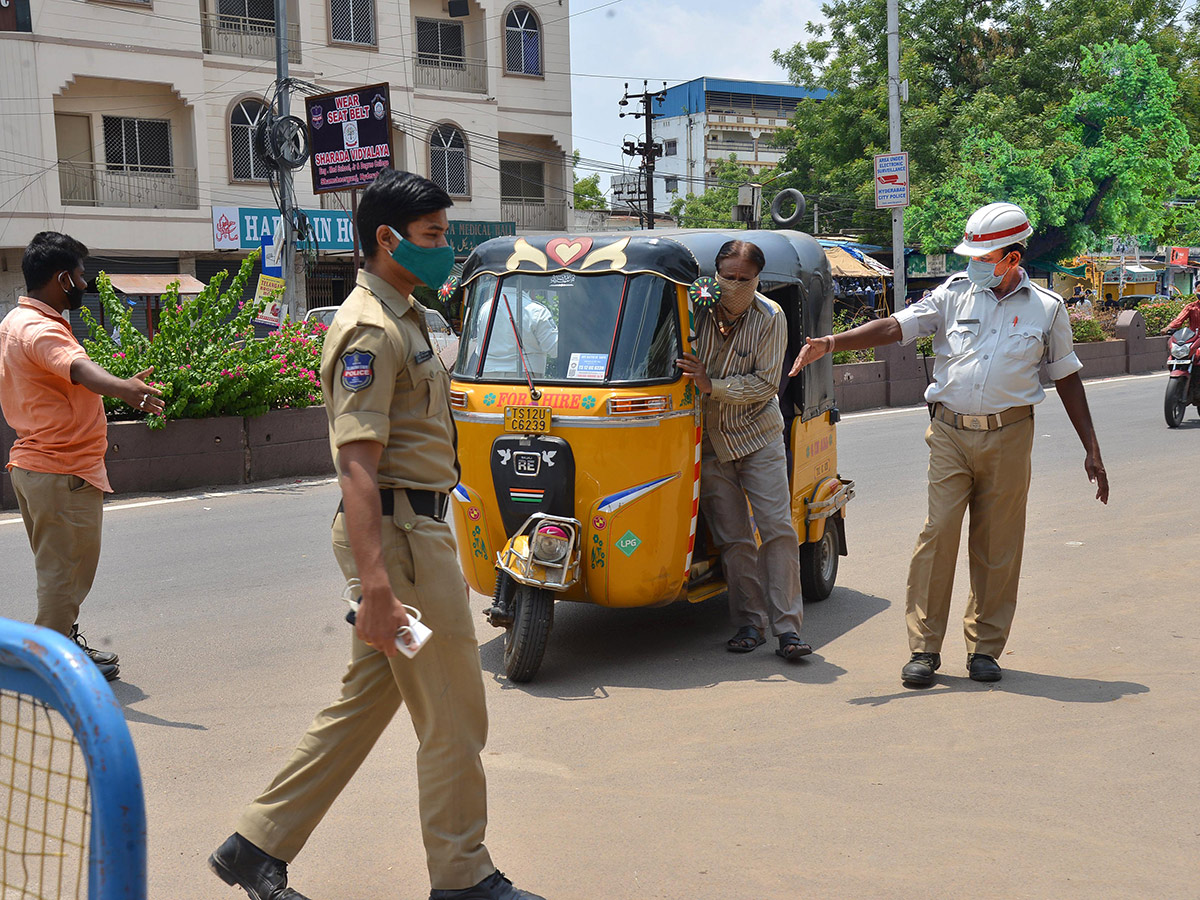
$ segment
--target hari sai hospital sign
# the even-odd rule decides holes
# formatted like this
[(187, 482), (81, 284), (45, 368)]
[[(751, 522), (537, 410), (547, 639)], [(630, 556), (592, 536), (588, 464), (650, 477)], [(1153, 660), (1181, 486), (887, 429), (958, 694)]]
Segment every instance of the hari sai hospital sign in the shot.
[[(274, 235), (281, 222), (279, 210), (272, 208), (260, 208), (212, 206), (213, 244), (215, 250), (255, 250), (260, 248), (263, 235)], [(306, 209), (302, 213), (307, 217), (317, 249), (322, 252), (352, 251), (355, 246), (350, 214), (343, 210)], [(516, 231), (514, 222), (472, 221), (450, 220), (447, 238), (458, 257), (465, 257), (480, 244), (494, 237), (515, 235)]]

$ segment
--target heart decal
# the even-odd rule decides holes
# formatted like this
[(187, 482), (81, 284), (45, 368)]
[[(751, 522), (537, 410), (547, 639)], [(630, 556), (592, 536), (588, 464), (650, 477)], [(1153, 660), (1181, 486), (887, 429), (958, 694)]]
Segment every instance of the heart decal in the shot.
[(583, 257), (591, 249), (593, 242), (590, 237), (576, 237), (572, 238), (555, 238), (549, 241), (546, 246), (546, 254), (561, 264), (566, 265)]

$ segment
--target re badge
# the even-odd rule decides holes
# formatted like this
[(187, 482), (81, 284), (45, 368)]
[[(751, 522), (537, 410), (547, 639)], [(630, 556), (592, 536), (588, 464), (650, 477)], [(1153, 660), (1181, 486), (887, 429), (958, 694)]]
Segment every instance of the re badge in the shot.
[(369, 386), (373, 381), (373, 369), (374, 353), (359, 350), (345, 353), (341, 360), (343, 367), (341, 378), (342, 385), (350, 392), (356, 392)]

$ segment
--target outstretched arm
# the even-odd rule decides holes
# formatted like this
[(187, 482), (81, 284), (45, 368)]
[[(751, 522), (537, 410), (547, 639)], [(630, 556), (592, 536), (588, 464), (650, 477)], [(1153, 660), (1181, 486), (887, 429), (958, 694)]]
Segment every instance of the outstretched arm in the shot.
[(1103, 464), (1082, 381), (1077, 372), (1055, 381), (1057, 392), (1085, 450), (1085, 470), (1090, 481), (1097, 485), (1096, 498), (1106, 505), (1109, 494), (1109, 486), (1106, 471)]
[(806, 344), (801, 350), (789, 371), (789, 376), (794, 377), (805, 367), (826, 355), (835, 351), (858, 350), (899, 342), (902, 336), (900, 323), (893, 317), (875, 320), (841, 333), (817, 338), (806, 338)]

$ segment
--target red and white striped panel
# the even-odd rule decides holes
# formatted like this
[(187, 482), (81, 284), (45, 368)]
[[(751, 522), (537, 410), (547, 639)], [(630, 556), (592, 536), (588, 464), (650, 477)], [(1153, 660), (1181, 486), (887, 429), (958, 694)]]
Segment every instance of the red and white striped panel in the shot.
[(684, 570), (685, 586), (689, 580), (697, 528), (700, 491), (701, 457), (702, 428), (698, 414), (695, 436), (694, 467), (693, 499), (689, 538)]

